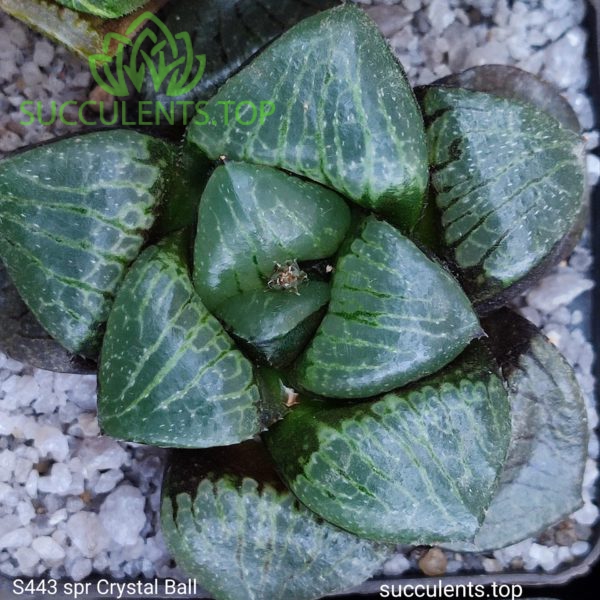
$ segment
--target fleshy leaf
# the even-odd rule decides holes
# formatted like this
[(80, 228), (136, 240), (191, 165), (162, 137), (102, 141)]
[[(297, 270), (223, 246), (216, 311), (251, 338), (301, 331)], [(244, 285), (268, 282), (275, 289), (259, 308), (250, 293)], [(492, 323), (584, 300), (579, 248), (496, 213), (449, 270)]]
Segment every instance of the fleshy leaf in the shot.
[(428, 258), (407, 238), (390, 225), (369, 217), (348, 251), (338, 262), (333, 280), (329, 309), (314, 338), (295, 366), (294, 380), (301, 388), (322, 396), (341, 398), (362, 398), (390, 390), (435, 372), (455, 358), (481, 330), (468, 299), (454, 278), (436, 262)]
[(262, 422), (260, 408), (261, 400), (251, 364), (236, 348), (217, 320), (210, 314), (197, 296), (190, 279), (185, 256), (187, 246), (185, 238), (177, 236), (160, 246), (154, 246), (144, 251), (129, 272), (119, 291), (109, 319), (100, 362), (98, 411), (100, 423), (105, 433), (121, 439), (163, 446), (196, 448), (234, 444), (252, 437), (267, 425)]
[(569, 103), (557, 88), (533, 74), (513, 66), (497, 64), (476, 66), (459, 73), (455, 73), (435, 81), (433, 85), (439, 86), (468, 89), (472, 91), (483, 92), (510, 99), (529, 103), (558, 120), (564, 128), (569, 129), (577, 133), (582, 130), (575, 112)]
[(360, 539), (321, 520), (299, 503), (276, 475), (262, 446), (256, 442), (248, 442), (239, 446), (198, 452), (177, 452), (172, 458), (163, 491), (161, 518), (165, 539), (179, 567), (192, 577), (217, 600), (252, 600), (261, 599), (310, 600), (357, 585), (374, 574), (391, 550), (386, 546)]
[(108, 317), (114, 295), (129, 265), (137, 256), (155, 217), (154, 213), (164, 196), (175, 155), (174, 147), (167, 142), (128, 130), (112, 130), (67, 138), (18, 153), (0, 162), (0, 256), (22, 298), (45, 329), (70, 352), (94, 358), (99, 347), (103, 325)]
[[(341, 243), (350, 225), (350, 210), (340, 196), (325, 187), (291, 176), (273, 168), (236, 163), (228, 163), (215, 170), (206, 187), (200, 205), (195, 250), (194, 281), (199, 294), (205, 305), (224, 321), (234, 334), (252, 345), (267, 363), (277, 365), (293, 360), (319, 324), (320, 318), (312, 318), (328, 301), (328, 284), (309, 280), (298, 288), (299, 297), (295, 298), (294, 290), (270, 289), (269, 284), (276, 264), (285, 265), (286, 261), (312, 261), (333, 256)], [(243, 307), (246, 302), (250, 303), (252, 310)]]
[(239, 163), (228, 163), (215, 170), (206, 187), (200, 204), (197, 235), (195, 245), (194, 281), (200, 297), (211, 311), (228, 299), (244, 292), (266, 289), (276, 261), (282, 264), (287, 260), (305, 261), (321, 259), (333, 255), (341, 243), (350, 223), (350, 212), (342, 197), (322, 186), (293, 177), (275, 169)]
[[(361, 10), (350, 5), (344, 5), (305, 19), (270, 45), (248, 66), (225, 83), (205, 108), (210, 120), (205, 126), (198, 120), (190, 125), (188, 137), (214, 159), (224, 154), (227, 158), (280, 167), (332, 187), (361, 205), (408, 229), (412, 227), (420, 216), (424, 192), (427, 182), (426, 147), (421, 116), (413, 94), (401, 67), (375, 25)], [(251, 103), (264, 111), (255, 120)], [(232, 113), (225, 119), (225, 107)]]
[[(187, 0), (177, 0), (170, 2), (166, 11), (165, 25), (177, 40), (178, 53), (192, 55), (204, 54), (206, 58), (204, 73), (199, 83), (185, 93), (172, 97), (165, 85), (156, 90), (148, 75), (143, 93), (145, 99), (161, 103), (166, 106), (173, 102), (177, 102), (175, 109), (178, 120), (184, 120), (184, 106), (181, 102), (193, 102), (210, 98), (225, 81), (253, 56), (270, 42), (299, 21), (319, 11), (338, 4), (338, 0), (315, 0), (308, 2), (301, 0), (205, 0), (201, 4)], [(187, 38), (193, 40), (190, 48), (186, 47)], [(188, 33), (188, 38), (179, 37), (181, 33)], [(158, 63), (158, 57), (152, 57), (154, 62)], [(191, 109), (186, 114), (191, 115)]]
[(48, 335), (35, 318), (21, 299), (16, 289), (10, 280), (5, 268), (0, 261), (0, 350), (13, 359), (30, 366), (62, 373), (89, 374), (95, 372), (96, 365), (91, 361), (84, 360), (70, 353)]
[(426, 118), (433, 186), (436, 190), (447, 254), (461, 272), (468, 290), (475, 301), (490, 306), (501, 304), (560, 258), (573, 230), (581, 232), (581, 217), (585, 210), (583, 144), (579, 135), (562, 127), (558, 121), (528, 104), (468, 90), (434, 87), (425, 92), (423, 102)]
[(212, 163), (196, 146), (184, 143), (180, 151), (172, 180), (164, 202), (161, 206), (152, 234), (158, 238), (187, 227), (195, 228), (198, 214), (198, 205), (212, 169)]
[(493, 314), (485, 324), (508, 383), (512, 414), (512, 435), (507, 458), (500, 480), (499, 488), (472, 545), (460, 546), (461, 550), (487, 550), (505, 547), (538, 534), (578, 509), (582, 503), (581, 491), (588, 444), (588, 432), (585, 402), (573, 371), (559, 352), (533, 324), (508, 310)]
[(121, 18), (108, 20), (88, 13), (79, 12), (60, 5), (52, 0), (0, 0), (0, 10), (4, 11), (50, 38), (62, 44), (83, 59), (96, 55), (104, 54), (103, 61), (108, 61), (123, 47), (119, 40), (128, 33), (132, 34), (131, 28), (134, 22), (141, 28), (145, 21), (138, 18), (142, 12), (147, 15), (157, 11), (168, 0), (148, 0), (142, 9)]
[(215, 313), (227, 326), (237, 340), (247, 348), (249, 354), (254, 354), (258, 359), (276, 367), (287, 365), (294, 360), (299, 352), (309, 341), (320, 323), (330, 296), (330, 287), (328, 283), (320, 281), (313, 281), (302, 285), (297, 294), (271, 290), (260, 290), (247, 292), (231, 298), (218, 308)]
[(472, 539), (479, 527), (492, 498), (505, 457), (510, 435), (510, 416), (508, 398), (491, 356), (478, 342), (455, 362), (432, 377), (369, 402), (341, 405), (323, 401), (301, 398), (299, 405), (264, 435), (269, 450), (283, 478), (301, 502), (328, 521), (365, 538), (407, 544), (426, 544)]
[(59, 4), (76, 11), (92, 14), (106, 19), (110, 19), (120, 17), (130, 13), (139, 8), (148, 2), (148, 0), (56, 0)]

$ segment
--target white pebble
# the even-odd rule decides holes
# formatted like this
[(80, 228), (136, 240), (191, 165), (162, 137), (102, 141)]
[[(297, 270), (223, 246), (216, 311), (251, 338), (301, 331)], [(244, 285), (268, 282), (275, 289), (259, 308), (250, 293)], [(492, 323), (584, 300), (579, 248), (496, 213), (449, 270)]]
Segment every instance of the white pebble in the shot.
[(36, 42), (33, 57), (33, 61), (39, 66), (44, 68), (50, 66), (54, 57), (54, 46), (44, 39), (40, 41)]
[(570, 550), (573, 556), (578, 557), (586, 555), (590, 549), (590, 543), (583, 541), (578, 541), (570, 546)]
[(34, 574), (34, 570), (40, 560), (39, 554), (30, 548), (23, 547), (16, 550), (14, 555), (18, 563), (19, 568), (23, 574), (30, 576)]
[(581, 294), (594, 287), (594, 282), (576, 273), (575, 272), (560, 272), (549, 276), (544, 279), (534, 288), (527, 295), (527, 303), (542, 313), (550, 313), (557, 309), (559, 306), (568, 304)]
[(410, 563), (408, 559), (402, 554), (396, 554), (384, 564), (383, 569), (383, 573), (387, 576), (397, 576), (402, 574), (410, 568)]
[(124, 546), (135, 544), (138, 535), (146, 523), (145, 506), (145, 500), (139, 489), (129, 485), (121, 485), (105, 499), (100, 508), (99, 517), (106, 530), (115, 542)]
[(30, 545), (32, 541), (32, 537), (29, 530), (21, 527), (7, 533), (0, 538), (0, 550), (6, 548), (13, 548), (26, 547)]
[(26, 526), (34, 519), (36, 514), (33, 506), (30, 500), (22, 500), (17, 506), (17, 512), (21, 525)]
[(55, 540), (48, 536), (41, 536), (36, 538), (32, 542), (32, 548), (37, 552), (41, 559), (51, 564), (56, 564), (63, 560), (65, 556), (65, 553), (63, 549)]
[(117, 469), (112, 469), (101, 474), (99, 478), (94, 487), (94, 492), (97, 494), (102, 494), (107, 493), (114, 489), (117, 484), (123, 479), (124, 475), (122, 471)]
[(109, 546), (110, 539), (97, 514), (86, 511), (73, 514), (66, 525), (66, 530), (73, 544), (81, 553), (85, 557), (92, 558)]
[(60, 430), (52, 426), (45, 425), (38, 428), (35, 434), (34, 441), (34, 445), (39, 451), (41, 456), (48, 456), (60, 462), (64, 461), (67, 457), (69, 453), (68, 439)]
[(86, 578), (91, 573), (92, 569), (92, 561), (88, 558), (82, 558), (75, 561), (71, 567), (67, 571), (67, 575), (73, 580), (77, 582), (82, 580)]
[(0, 482), (8, 482), (11, 478), (15, 467), (16, 461), (16, 457), (13, 451), (7, 450), (0, 450)]

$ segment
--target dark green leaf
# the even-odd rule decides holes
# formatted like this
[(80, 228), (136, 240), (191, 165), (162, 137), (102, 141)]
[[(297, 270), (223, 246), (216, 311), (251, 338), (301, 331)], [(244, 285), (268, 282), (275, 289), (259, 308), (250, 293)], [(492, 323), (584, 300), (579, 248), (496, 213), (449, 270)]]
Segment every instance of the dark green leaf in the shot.
[(268, 289), (267, 285), (276, 262), (283, 264), (287, 260), (305, 261), (325, 258), (335, 254), (350, 224), (350, 211), (342, 199), (335, 193), (319, 185), (289, 176), (275, 169), (239, 163), (228, 163), (215, 170), (205, 189), (200, 206), (195, 247), (194, 282), (200, 296), (211, 311), (227, 300), (243, 292)]
[(372, 218), (367, 219), (360, 234), (351, 245), (348, 253), (340, 259), (336, 267), (328, 312), (307, 350), (301, 356), (295, 368), (294, 380), (302, 388), (319, 395), (340, 398), (362, 398), (390, 390), (435, 372), (455, 358), (481, 330), (468, 299), (452, 276), (437, 263), (427, 257), (407, 238), (390, 225)]
[(560, 256), (572, 230), (578, 229), (585, 206), (584, 189), (583, 143), (578, 134), (564, 128), (553, 118), (528, 104), (468, 90), (434, 87), (425, 92), (423, 104), (427, 119), (430, 159), (433, 169), (432, 183), (436, 191), (448, 256), (462, 272), (462, 276), (474, 300), (479, 303), (498, 304), (520, 289)]
[(197, 218), (199, 202), (211, 172), (212, 163), (194, 144), (184, 143), (181, 149), (169, 189), (153, 230), (153, 235), (160, 237), (190, 226), (195, 227)]
[(144, 241), (144, 236), (154, 222), (154, 213), (163, 198), (174, 158), (174, 148), (166, 142), (128, 130), (112, 130), (68, 138), (19, 153), (0, 162), (0, 255), (22, 298), (45, 329), (70, 352), (90, 357), (95, 356), (114, 296), (128, 266), (137, 256)]
[(132, 441), (172, 447), (206, 447), (232, 444), (250, 438), (265, 427), (260, 410), (261, 401), (251, 365), (235, 347), (219, 323), (202, 304), (191, 283), (185, 258), (186, 245), (180, 236), (166, 244), (149, 248), (139, 258), (129, 272), (118, 294), (109, 319), (100, 364), (98, 409), (101, 426), (106, 434)]
[(83, 374), (95, 372), (95, 363), (84, 360), (71, 354), (63, 348), (47, 334), (23, 302), (0, 261), (0, 351), (6, 354), (11, 358), (31, 366), (57, 372)]
[(499, 488), (472, 545), (463, 548), (469, 550), (486, 550), (504, 547), (538, 534), (579, 508), (582, 504), (581, 491), (588, 444), (588, 431), (585, 403), (574, 373), (556, 348), (531, 324), (511, 311), (496, 312), (485, 324), (500, 359), (504, 374), (508, 382), (512, 413), (512, 433), (507, 460), (502, 473)]
[(504, 65), (484, 65), (468, 69), (461, 73), (453, 74), (436, 81), (433, 85), (439, 86), (462, 88), (478, 92), (484, 92), (505, 98), (530, 103), (559, 121), (563, 127), (579, 133), (581, 129), (576, 113), (567, 101), (555, 87), (531, 73), (512, 66)]
[(60, 4), (76, 11), (92, 14), (106, 19), (110, 19), (120, 17), (130, 13), (139, 8), (148, 2), (148, 0), (55, 0)]
[(278, 367), (288, 364), (294, 360), (299, 352), (309, 341), (319, 325), (330, 296), (330, 285), (324, 282), (312, 281), (301, 285), (297, 295), (293, 293), (265, 289), (247, 292), (231, 298), (216, 310), (216, 314), (243, 344), (250, 346), (249, 351), (268, 364)]
[[(307, 18), (273, 43), (248, 66), (228, 81), (208, 104), (205, 110), (215, 124), (192, 123), (189, 130), (189, 140), (196, 143), (213, 159), (223, 155), (231, 159), (281, 167), (334, 188), (358, 203), (407, 228), (412, 227), (421, 214), (422, 200), (427, 181), (426, 148), (421, 115), (403, 71), (374, 23), (359, 9), (349, 4)], [(265, 102), (272, 102), (275, 110), (271, 116), (258, 117), (249, 125), (242, 125), (228, 102), (235, 104), (246, 102), (237, 113), (242, 121), (250, 122), (253, 116), (250, 101), (258, 108)], [(224, 116), (225, 105), (231, 112), (229, 119)]]
[[(166, 107), (176, 101), (176, 115), (178, 120), (184, 120), (184, 102), (193, 102), (210, 98), (225, 81), (253, 56), (275, 38), (301, 20), (319, 11), (338, 4), (338, 0), (207, 0), (201, 2), (186, 0), (171, 1), (166, 10), (165, 25), (174, 36), (186, 31), (191, 37), (193, 55), (206, 55), (206, 65), (200, 82), (189, 92), (174, 97), (167, 94), (167, 81), (156, 91), (149, 76), (146, 80), (143, 93), (145, 99), (160, 102)], [(177, 42), (178, 53), (184, 53), (188, 50), (180, 38)], [(153, 59), (158, 68), (159, 55), (155, 55)], [(194, 110), (187, 108), (188, 119)]]
[(300, 405), (265, 434), (267, 446), (284, 480), (305, 505), (330, 522), (365, 538), (401, 543), (419, 544), (472, 539), (479, 527), (496, 488), (497, 478), (504, 462), (510, 434), (510, 415), (507, 394), (495, 370), (493, 358), (478, 343), (449, 367), (426, 380), (384, 396), (376, 401), (341, 405), (301, 398)]
[(180, 451), (173, 457), (164, 488), (161, 514), (162, 528), (167, 543), (179, 567), (192, 577), (217, 600), (308, 600), (346, 589), (362, 582), (377, 570), (390, 551), (387, 547), (360, 539), (324, 522), (298, 503), (292, 494), (282, 485), (261, 445), (255, 442), (248, 442), (239, 446), (193, 453)]

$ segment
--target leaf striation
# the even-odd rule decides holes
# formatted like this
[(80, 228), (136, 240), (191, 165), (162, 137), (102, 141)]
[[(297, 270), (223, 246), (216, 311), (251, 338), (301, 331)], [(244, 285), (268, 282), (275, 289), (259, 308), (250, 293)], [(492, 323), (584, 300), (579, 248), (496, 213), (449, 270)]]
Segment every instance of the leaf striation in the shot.
[(133, 131), (112, 130), (63, 139), (16, 154), (0, 162), (0, 256), (22, 298), (45, 329), (70, 352), (92, 358), (97, 354), (102, 334), (102, 326), (108, 317), (115, 293), (130, 263), (136, 258), (155, 219), (155, 213), (164, 196), (175, 153), (171, 144)]
[(508, 455), (501, 475), (499, 488), (472, 545), (459, 549), (482, 551), (504, 547), (540, 533), (578, 509), (582, 504), (581, 492), (588, 445), (588, 429), (585, 402), (574, 372), (559, 352), (540, 331), (523, 318), (508, 310), (504, 310), (487, 319), (486, 326), (500, 359), (508, 385), (511, 404), (512, 432)]
[(176, 455), (167, 477), (161, 512), (162, 527), (166, 541), (181, 568), (194, 578), (218, 600), (308, 600), (348, 588), (360, 583), (375, 573), (391, 549), (356, 537), (324, 522), (300, 504), (275, 475), (264, 450), (254, 441), (237, 447)]
[(407, 544), (430, 544), (472, 539), (479, 527), (493, 496), (510, 437), (510, 407), (502, 381), (493, 368), (493, 359), (479, 343), (445, 369), (430, 378), (388, 394), (372, 402), (337, 405), (328, 402), (303, 398), (299, 406), (264, 434), (267, 447), (285, 481), (302, 503), (331, 523), (367, 539)]
[[(204, 109), (213, 122), (206, 125), (192, 123), (188, 130), (188, 139), (197, 144), (212, 159), (224, 155), (230, 159), (280, 167), (331, 187), (364, 207), (375, 211), (397, 225), (410, 229), (419, 218), (428, 177), (426, 145), (420, 111), (402, 69), (373, 22), (359, 8), (344, 5), (307, 18), (266, 48), (249, 66), (226, 82)], [(242, 99), (257, 106), (266, 101), (274, 102), (275, 113), (248, 126), (238, 121), (250, 121), (252, 107), (246, 103), (235, 118), (224, 119), (224, 102), (236, 104)]]
[(228, 445), (250, 438), (263, 429), (266, 424), (261, 421), (259, 392), (255, 381), (252, 364), (238, 351), (219, 323), (208, 311), (197, 296), (190, 280), (186, 263), (184, 238), (177, 237), (160, 246), (153, 246), (144, 251), (129, 272), (119, 292), (109, 319), (101, 356), (99, 378), (99, 419), (104, 432), (115, 437), (137, 442), (172, 447), (204, 447)]
[(447, 254), (461, 271), (473, 299), (477, 302), (484, 302), (524, 279), (547, 258), (576, 225), (584, 207), (583, 143), (579, 135), (563, 127), (552, 117), (528, 104), (468, 90), (433, 87), (425, 92), (423, 106), (428, 124), (427, 132), (433, 185), (437, 193), (437, 205), (440, 210)]
[(482, 331), (468, 299), (454, 278), (437, 263), (426, 256), (407, 238), (390, 225), (371, 217), (365, 220), (363, 227), (346, 254), (339, 259), (333, 281), (328, 312), (311, 342), (294, 367), (293, 381), (303, 389), (322, 396), (338, 398), (365, 398), (401, 386), (437, 371), (456, 357)]

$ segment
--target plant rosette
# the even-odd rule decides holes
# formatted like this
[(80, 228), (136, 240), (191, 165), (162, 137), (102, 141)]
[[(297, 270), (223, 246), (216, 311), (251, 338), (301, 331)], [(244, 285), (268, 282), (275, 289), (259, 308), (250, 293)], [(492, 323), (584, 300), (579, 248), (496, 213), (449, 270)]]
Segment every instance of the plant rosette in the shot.
[[(509, 90), (500, 98), (493, 85), (443, 82), (414, 94), (401, 68), (374, 24), (360, 9), (345, 4), (300, 21), (229, 78), (205, 106), (211, 125), (191, 124), (181, 145), (130, 130), (92, 132), (21, 151), (0, 162), (0, 256), (23, 302), (66, 354), (48, 361), (48, 366), (69, 364), (69, 356), (98, 361), (98, 413), (103, 432), (123, 440), (176, 448), (163, 492), (162, 517), (165, 537), (178, 563), (217, 598), (314, 598), (358, 582), (376, 571), (392, 544), (439, 544), (468, 550), (497, 548), (537, 533), (579, 506), (587, 440), (583, 399), (570, 367), (540, 332), (509, 311), (493, 313), (481, 323), (477, 312), (502, 304), (559, 260), (579, 233), (585, 202), (581, 138), (551, 108)], [(256, 105), (269, 97), (277, 111), (251, 127), (215, 118), (224, 104), (242, 98)], [(251, 439), (262, 433), (265, 447)]]

